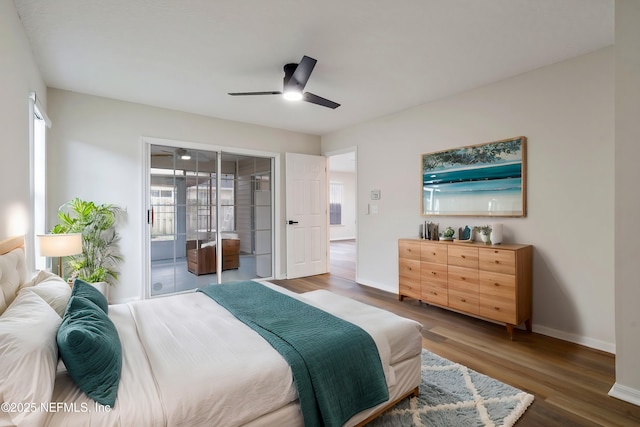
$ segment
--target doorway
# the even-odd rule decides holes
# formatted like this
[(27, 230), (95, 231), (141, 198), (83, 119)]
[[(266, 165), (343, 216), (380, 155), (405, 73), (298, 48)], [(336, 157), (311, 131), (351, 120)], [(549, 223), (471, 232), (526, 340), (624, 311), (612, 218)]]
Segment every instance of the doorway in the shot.
[(211, 149), (153, 143), (148, 145), (149, 159), (148, 186), (148, 210), (147, 214), (150, 268), (148, 296), (157, 296), (188, 291), (211, 283), (272, 277), (274, 264), (273, 181), (274, 158), (264, 157)]
[(329, 269), (332, 274), (351, 280), (356, 281), (357, 273), (357, 165), (356, 149), (352, 148), (342, 152), (326, 154), (328, 158), (329, 202), (329, 238), (330, 242), (329, 259)]

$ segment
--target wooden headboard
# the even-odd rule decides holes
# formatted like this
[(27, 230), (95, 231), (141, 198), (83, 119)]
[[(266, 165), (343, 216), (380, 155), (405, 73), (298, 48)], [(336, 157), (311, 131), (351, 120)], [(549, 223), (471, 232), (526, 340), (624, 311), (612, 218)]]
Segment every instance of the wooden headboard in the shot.
[(14, 236), (16, 237), (11, 237), (4, 240), (0, 242), (0, 255), (2, 255), (12, 251), (13, 249), (24, 247), (24, 236)]

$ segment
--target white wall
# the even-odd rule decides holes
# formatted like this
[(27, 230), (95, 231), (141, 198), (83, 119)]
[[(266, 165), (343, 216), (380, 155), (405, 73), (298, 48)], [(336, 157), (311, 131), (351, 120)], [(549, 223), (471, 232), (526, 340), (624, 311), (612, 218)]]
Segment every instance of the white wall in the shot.
[[(294, 152), (320, 155), (320, 141), (319, 137), (206, 117), (54, 89), (49, 89), (49, 115), (54, 125), (50, 133), (48, 183), (49, 197), (48, 210), (54, 224), (56, 210), (62, 203), (77, 197), (101, 203), (111, 203), (127, 208), (128, 221), (120, 231), (122, 252), (125, 260), (121, 267), (121, 275), (118, 286), (110, 290), (110, 301), (123, 301), (140, 297), (143, 284), (143, 234), (145, 218), (143, 203), (143, 153), (140, 139), (144, 136), (277, 153)], [(284, 195), (284, 155), (282, 158), (279, 182)], [(284, 271), (285, 256), (280, 256), (279, 270)], [(280, 227), (280, 242), (284, 242), (284, 227)], [(284, 250), (283, 244), (275, 250), (281, 254)], [(284, 196), (280, 207), (284, 213)]]
[(341, 240), (356, 239), (356, 184), (355, 173), (343, 172), (339, 172), (331, 171), (329, 178), (330, 182), (339, 182), (343, 184), (342, 224), (343, 225), (330, 225), (330, 240)]
[(640, 157), (640, 53), (640, 3), (636, 0), (617, 0), (615, 5), (616, 11), (616, 48), (615, 133), (615, 184), (616, 188), (615, 203), (615, 263), (616, 359), (616, 383), (609, 394), (640, 406), (640, 370), (637, 365), (640, 360), (640, 311), (638, 307), (640, 300), (640, 277), (637, 266), (640, 255), (640, 240), (635, 237), (640, 209), (640, 193), (637, 186), (640, 181), (640, 168), (638, 164)]
[[(398, 283), (397, 238), (418, 236), (418, 226), (425, 218), (420, 216), (421, 183), (420, 176), (420, 154), (523, 135), (528, 138), (528, 214), (526, 218), (507, 218), (503, 220), (505, 242), (528, 243), (534, 245), (533, 312), (533, 330), (614, 352), (614, 257), (613, 236), (614, 214), (614, 49), (606, 49), (533, 71), (519, 76), (346, 129), (322, 137), (322, 151), (327, 152), (357, 145), (358, 159), (358, 282), (396, 292)], [(444, 226), (479, 225), (493, 221), (489, 218), (440, 217), (434, 220)], [(378, 215), (367, 215), (370, 189), (382, 189)]]
[[(34, 60), (24, 31), (12, 1), (2, 0), (0, 4), (0, 120), (0, 158), (2, 162), (0, 169), (0, 180), (2, 187), (0, 194), (0, 240), (12, 236), (31, 232), (29, 172), (29, 106), (28, 97), (30, 92), (35, 91), (42, 105), (46, 107), (46, 88)], [(27, 251), (33, 251), (33, 247), (27, 246)]]

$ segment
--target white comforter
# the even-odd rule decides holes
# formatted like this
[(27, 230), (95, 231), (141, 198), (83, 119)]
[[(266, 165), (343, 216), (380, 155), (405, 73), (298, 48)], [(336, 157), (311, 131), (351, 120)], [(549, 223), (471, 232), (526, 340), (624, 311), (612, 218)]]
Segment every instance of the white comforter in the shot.
[[(217, 426), (240, 426), (281, 408), (296, 400), (297, 396), (290, 368), (281, 355), (256, 333), (203, 293), (190, 293), (109, 307), (109, 315), (118, 329), (123, 349), (123, 367), (116, 406), (106, 414), (75, 386), (64, 371), (58, 374), (52, 401), (68, 403), (58, 412), (48, 414), (48, 425), (55, 426)], [(270, 284), (265, 284), (357, 324), (371, 334), (379, 348), (389, 386), (395, 381), (391, 364), (420, 352), (420, 325), (415, 322), (325, 291), (297, 295)]]

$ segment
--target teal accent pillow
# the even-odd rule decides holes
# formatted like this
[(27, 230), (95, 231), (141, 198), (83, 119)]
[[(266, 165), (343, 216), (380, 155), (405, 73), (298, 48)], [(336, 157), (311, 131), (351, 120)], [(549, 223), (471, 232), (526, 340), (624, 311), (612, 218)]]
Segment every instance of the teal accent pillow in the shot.
[(86, 298), (78, 296), (71, 296), (67, 310), (57, 333), (58, 350), (70, 376), (82, 391), (95, 401), (103, 405), (114, 406), (118, 389), (122, 365), (122, 348), (116, 328), (105, 312), (95, 304)]
[(100, 308), (106, 313), (108, 313), (108, 302), (106, 298), (100, 291), (90, 284), (80, 279), (75, 279), (73, 287), (72, 286), (71, 296), (78, 296), (86, 298), (92, 302)]

